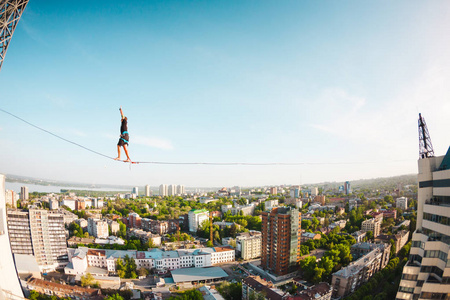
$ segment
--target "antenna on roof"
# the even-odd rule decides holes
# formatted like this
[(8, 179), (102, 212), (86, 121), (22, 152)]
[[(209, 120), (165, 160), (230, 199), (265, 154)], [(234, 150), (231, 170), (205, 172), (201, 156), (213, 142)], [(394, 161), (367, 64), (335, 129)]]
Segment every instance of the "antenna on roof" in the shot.
[(427, 126), (425, 122), (425, 120), (421, 115), (421, 113), (419, 113), (418, 127), (419, 131), (419, 153), (420, 159), (432, 157), (434, 157), (434, 152)]

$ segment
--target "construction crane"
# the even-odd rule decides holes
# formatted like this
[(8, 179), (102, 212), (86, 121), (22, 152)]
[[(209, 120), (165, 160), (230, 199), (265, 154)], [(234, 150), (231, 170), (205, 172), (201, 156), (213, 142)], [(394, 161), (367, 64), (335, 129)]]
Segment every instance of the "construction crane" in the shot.
[(419, 112), (418, 128), (419, 134), (419, 153), (420, 159), (432, 157), (434, 157), (434, 152), (427, 126), (425, 122), (425, 120), (421, 115)]
[(29, 1), (30, 0), (0, 0), (0, 71), (2, 66), (5, 56), (13, 34), (23, 12)]
[(211, 210), (209, 214), (210, 226), (210, 241), (211, 241), (213, 246), (214, 246), (213, 235), (213, 213)]

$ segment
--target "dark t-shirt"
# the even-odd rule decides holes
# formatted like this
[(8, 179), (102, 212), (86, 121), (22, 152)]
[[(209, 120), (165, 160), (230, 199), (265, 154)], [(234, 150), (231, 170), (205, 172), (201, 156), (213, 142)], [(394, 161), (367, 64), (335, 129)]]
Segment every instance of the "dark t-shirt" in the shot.
[(127, 121), (126, 119), (122, 119), (121, 126), (121, 132), (119, 133), (123, 134), (123, 132), (127, 131)]

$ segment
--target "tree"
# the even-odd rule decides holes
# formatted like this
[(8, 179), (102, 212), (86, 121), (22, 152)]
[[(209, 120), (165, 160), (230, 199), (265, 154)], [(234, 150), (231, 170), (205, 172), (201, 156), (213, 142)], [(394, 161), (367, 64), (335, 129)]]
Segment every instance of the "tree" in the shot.
[(105, 300), (124, 300), (122, 296), (120, 296), (117, 292), (116, 294), (110, 295), (105, 298)]
[(313, 231), (314, 229), (315, 231), (320, 223), (319, 221), (315, 216), (312, 220)]
[(311, 228), (312, 222), (309, 220), (302, 220), (301, 223), (301, 228), (306, 230), (310, 228)]
[(94, 283), (94, 278), (91, 273), (87, 273), (85, 276), (81, 276), (81, 286), (83, 287), (92, 286)]
[(149, 274), (149, 270), (148, 270), (145, 268), (139, 268), (137, 271), (137, 275), (138, 273), (139, 277), (143, 276), (147, 276)]
[(210, 240), (208, 240), (206, 244), (207, 247), (213, 247), (214, 246), (212, 241)]
[(371, 231), (367, 231), (366, 234), (367, 240), (372, 241), (373, 241), (374, 237), (373, 232)]

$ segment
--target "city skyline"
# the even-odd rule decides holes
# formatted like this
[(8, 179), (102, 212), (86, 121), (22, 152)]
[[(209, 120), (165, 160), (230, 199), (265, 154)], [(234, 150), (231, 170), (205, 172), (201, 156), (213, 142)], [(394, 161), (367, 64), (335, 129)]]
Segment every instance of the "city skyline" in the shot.
[(46, 1), (42, 3), (30, 1), (18, 25), (0, 73), (1, 108), (47, 130), (108, 156), (115, 156), (120, 124), (119, 106), (129, 119), (131, 159), (139, 161), (201, 162), (283, 162), (308, 163), (300, 166), (231, 166), (131, 165), (111, 161), (57, 139), (0, 112), (0, 136), (4, 146), (0, 173), (96, 184), (158, 185), (165, 182), (190, 186), (254, 186), (345, 181), (416, 173), (418, 155), (417, 138), (417, 116), (420, 111), (426, 120), (436, 153), (443, 154), (447, 152), (450, 105), (450, 64), (448, 36), (450, 32), (450, 3), (409, 1), (372, 4), (354, 2), (340, 3), (255, 3), (228, 2), (223, 4), (176, 2), (144, 2), (135, 4), (112, 1), (105, 4)]

